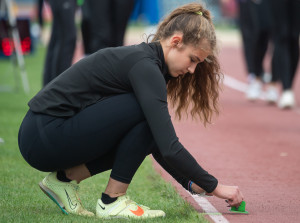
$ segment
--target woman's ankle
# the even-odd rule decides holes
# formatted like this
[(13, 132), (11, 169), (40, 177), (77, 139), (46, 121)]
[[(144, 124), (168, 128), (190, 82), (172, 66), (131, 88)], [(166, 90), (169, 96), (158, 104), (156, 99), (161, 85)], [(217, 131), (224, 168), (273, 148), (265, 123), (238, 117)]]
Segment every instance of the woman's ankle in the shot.
[(108, 204), (112, 203), (117, 200), (117, 197), (112, 197), (109, 195), (105, 193), (102, 193), (101, 199), (104, 204)]

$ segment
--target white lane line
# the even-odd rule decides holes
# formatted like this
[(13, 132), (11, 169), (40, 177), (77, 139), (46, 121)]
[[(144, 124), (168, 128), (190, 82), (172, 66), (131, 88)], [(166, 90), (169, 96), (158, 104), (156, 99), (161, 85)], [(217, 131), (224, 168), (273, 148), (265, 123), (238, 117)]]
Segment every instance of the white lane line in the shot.
[[(246, 93), (247, 87), (248, 85), (245, 83), (234, 78), (229, 76), (229, 75), (224, 74), (224, 85), (225, 85), (235, 90), (239, 91), (243, 93)], [(266, 97), (264, 92), (260, 95), (259, 99), (264, 100), (266, 100)], [(298, 114), (300, 114), (300, 109), (298, 108), (294, 108), (293, 110)]]
[[(246, 93), (248, 86), (249, 85), (245, 83), (234, 78), (229, 76), (229, 75), (224, 74), (224, 85), (225, 85), (235, 90), (239, 91), (243, 93)], [(265, 100), (265, 95), (263, 92), (259, 97), (259, 99), (264, 100)]]
[(245, 93), (247, 89), (247, 84), (243, 82), (229, 76), (225, 74), (224, 77), (224, 84), (229, 87), (231, 87), (231, 88), (241, 92)]
[(214, 222), (219, 223), (229, 223), (229, 221), (219, 212), (216, 209), (206, 198), (198, 196), (199, 195), (192, 195), (191, 193), (191, 195), (196, 202), (206, 213)]
[[(235, 90), (239, 91), (243, 93), (246, 93), (248, 86), (247, 84), (234, 78), (229, 76), (229, 75), (224, 74), (224, 85), (225, 85)], [(259, 97), (259, 99), (264, 100), (265, 100), (265, 95), (263, 92)]]

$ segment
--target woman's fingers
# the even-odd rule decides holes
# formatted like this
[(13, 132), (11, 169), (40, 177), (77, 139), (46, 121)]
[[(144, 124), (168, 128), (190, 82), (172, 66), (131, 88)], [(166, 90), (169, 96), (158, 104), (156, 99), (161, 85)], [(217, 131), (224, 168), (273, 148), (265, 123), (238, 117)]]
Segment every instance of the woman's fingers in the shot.
[(236, 201), (232, 200), (228, 200), (228, 203), (230, 207), (234, 207), (233, 206), (238, 208), (241, 202)]
[(240, 205), (244, 198), (241, 192), (237, 186), (231, 186), (223, 185), (219, 184), (213, 193), (216, 196), (220, 198), (227, 199), (225, 200), (230, 206), (234, 206), (237, 207)]
[(231, 206), (239, 207), (241, 203), (244, 199), (244, 198), (240, 190), (238, 189), (240, 188), (236, 188), (236, 190), (232, 197), (229, 199), (225, 201)]

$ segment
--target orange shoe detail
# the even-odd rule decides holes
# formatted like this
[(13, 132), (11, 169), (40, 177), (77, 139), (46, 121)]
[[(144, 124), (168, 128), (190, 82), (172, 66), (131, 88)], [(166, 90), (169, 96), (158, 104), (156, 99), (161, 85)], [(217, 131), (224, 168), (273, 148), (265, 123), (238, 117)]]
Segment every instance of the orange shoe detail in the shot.
[(130, 209), (130, 210), (134, 215), (138, 216), (142, 216), (144, 214), (144, 210), (139, 206), (136, 206), (139, 208), (136, 210), (135, 211)]

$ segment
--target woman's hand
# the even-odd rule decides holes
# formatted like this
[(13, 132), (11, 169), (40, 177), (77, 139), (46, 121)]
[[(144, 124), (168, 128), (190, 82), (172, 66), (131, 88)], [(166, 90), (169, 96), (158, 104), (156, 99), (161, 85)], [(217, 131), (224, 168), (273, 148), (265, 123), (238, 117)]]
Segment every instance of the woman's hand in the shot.
[(231, 206), (233, 206), (238, 207), (243, 200), (244, 198), (241, 192), (237, 186), (230, 186), (218, 184), (218, 185), (214, 191), (211, 193), (215, 196), (224, 199), (226, 199), (226, 202)]

